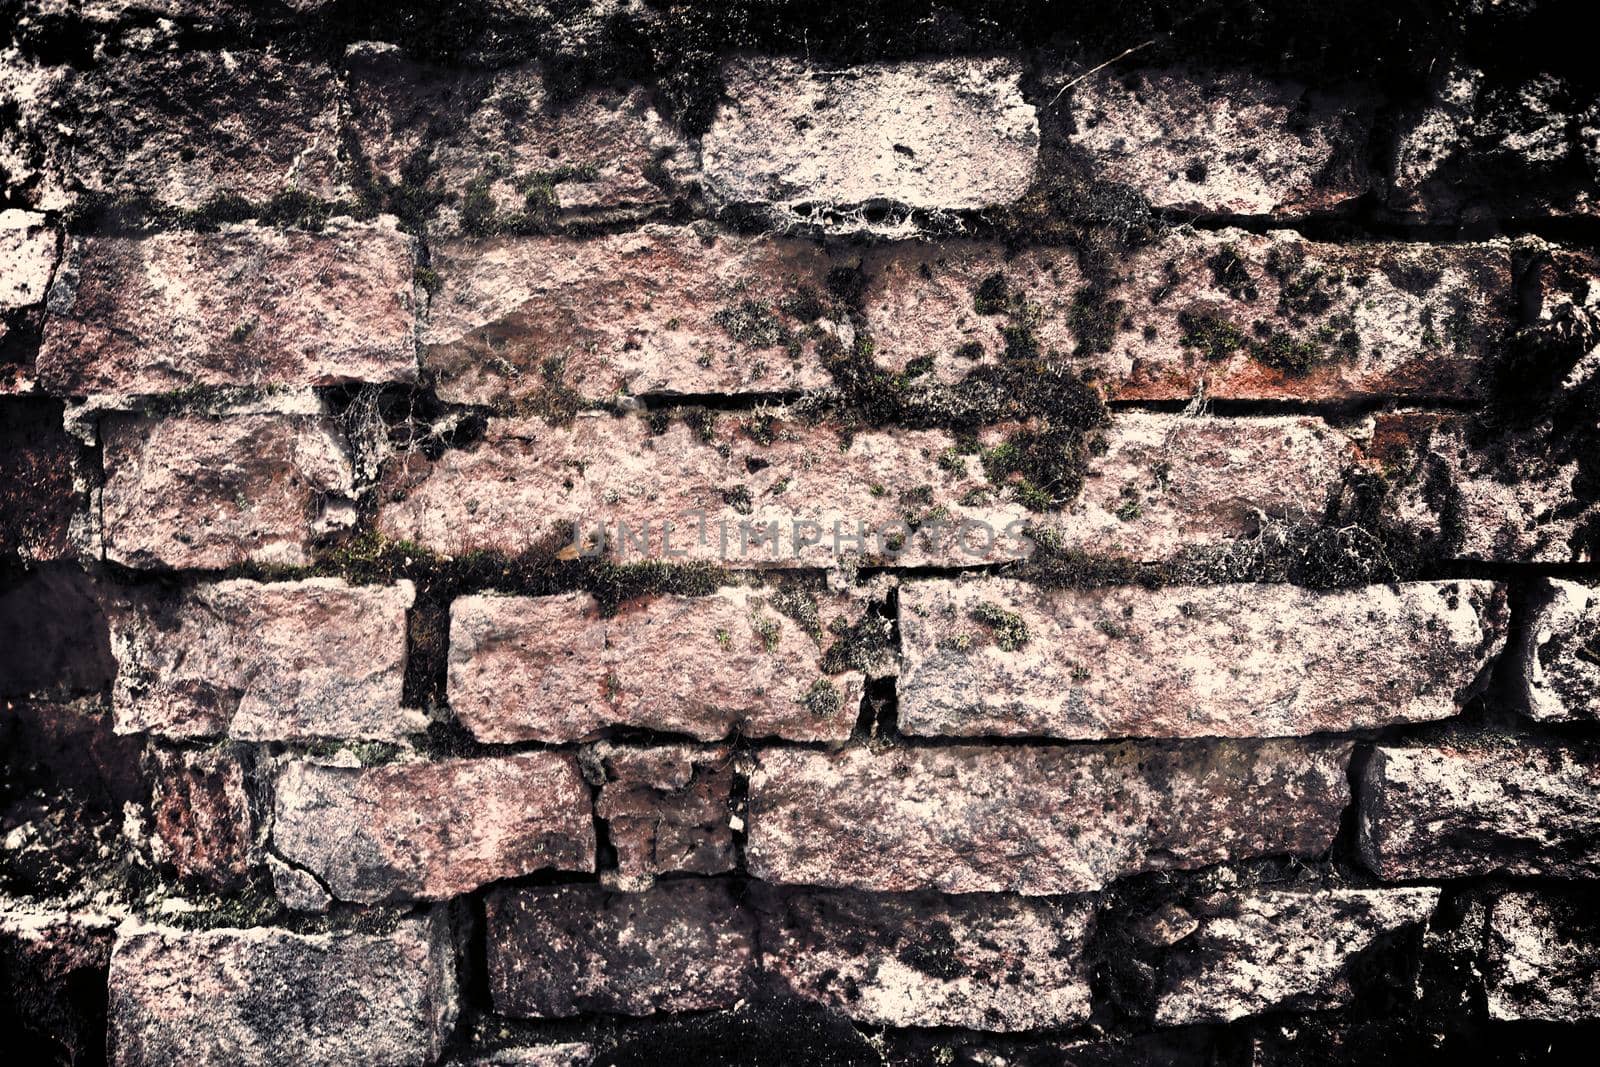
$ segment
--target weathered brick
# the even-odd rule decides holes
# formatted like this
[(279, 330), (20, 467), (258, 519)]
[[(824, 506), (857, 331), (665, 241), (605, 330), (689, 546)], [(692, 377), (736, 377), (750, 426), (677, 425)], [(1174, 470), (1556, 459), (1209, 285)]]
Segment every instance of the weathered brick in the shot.
[(1593, 915), (1592, 900), (1573, 894), (1508, 891), (1495, 900), (1490, 911), (1487, 960), (1485, 967), (1488, 1011), (1491, 1019), (1512, 1021), (1583, 1022), (1600, 1018), (1600, 973), (1594, 965), (1600, 953), (1600, 924)]
[(26, 205), (45, 210), (70, 207), (81, 193), (99, 198), (144, 200), (181, 209), (199, 209), (228, 196), (261, 203), (286, 190), (328, 199), (340, 194), (340, 92), (335, 74), (324, 64), (287, 61), (269, 52), (237, 50), (224, 52), (131, 52), (104, 55), (85, 72), (66, 67), (17, 67), (12, 97), (18, 107), (16, 129), (0, 147), (11, 180)]
[(564, 1017), (589, 1012), (635, 1015), (732, 1007), (746, 990), (754, 958), (754, 921), (736, 902), (727, 883), (697, 880), (664, 882), (644, 894), (615, 894), (598, 886), (580, 885), (497, 889), (488, 894), (486, 906), (489, 983), (497, 1013), (534, 1018)]
[(1569, 449), (1568, 433), (1542, 428), (1530, 435), (1513, 433), (1498, 435), (1479, 432), (1467, 416), (1414, 412), (1376, 416), (1368, 453), (1373, 465), (1384, 465), (1395, 488), (1389, 504), (1396, 526), (1449, 557), (1484, 561), (1546, 563), (1588, 561), (1594, 553), (1592, 528), (1597, 514), (1594, 504), (1575, 495), (1575, 483), (1581, 483), (1584, 458)]
[(1262, 890), (1203, 899), (1192, 906), (1194, 929), (1172, 948), (1165, 962), (1154, 1018), (1161, 1025), (1225, 1022), (1271, 1010), (1319, 1010), (1342, 1006), (1352, 999), (1349, 968), (1353, 960), (1380, 940), (1391, 938), (1428, 920), (1442, 895), (1438, 888), (1365, 890), (1321, 887), (1304, 889)]
[(457, 1015), (455, 967), (448, 928), (439, 914), (425, 918), (401, 920), (389, 934), (299, 934), (275, 928), (230, 929), (190, 932), (128, 924), (120, 929), (110, 964), (111, 1059), (120, 1067), (148, 1067), (196, 1063), (337, 1065), (357, 1062), (421, 1065), (436, 1062)]
[(732, 823), (735, 758), (731, 748), (681, 745), (626, 749), (602, 743), (594, 749), (606, 779), (596, 798), (595, 813), (608, 824), (608, 838), (617, 853), (617, 872), (609, 884), (628, 892), (650, 888), (658, 874), (684, 872), (715, 874), (733, 870), (737, 861)]
[(648, 90), (639, 86), (584, 88), (568, 99), (558, 99), (546, 90), (543, 69), (537, 64), (487, 72), (450, 70), (409, 63), (394, 46), (362, 44), (351, 55), (353, 113), (352, 128), (363, 155), (380, 181), (409, 188), (413, 200), (425, 191), (455, 204), (458, 228), (477, 234), (504, 226), (538, 229), (571, 219), (636, 218), (669, 207), (681, 186), (696, 181), (696, 159), (691, 144), (655, 111)]
[(1311, 90), (1297, 82), (1268, 79), (1243, 69), (1207, 70), (1187, 67), (1128, 69), (1115, 67), (1077, 82), (1072, 91), (1072, 144), (1086, 154), (1098, 179), (1129, 186), (1157, 207), (1198, 214), (1286, 216), (1332, 212), (1350, 204), (1374, 183), (1365, 163), (1374, 101), (1349, 94)]
[[(824, 669), (825, 653), (839, 638), (818, 626), (814, 633), (772, 604), (773, 590), (727, 586), (706, 597), (660, 596), (629, 604), (609, 618), (587, 592), (537, 597), (468, 596), (452, 602), (449, 662), (449, 701), (459, 720), (480, 740), (491, 742), (540, 741), (561, 742), (591, 737), (611, 726), (639, 727), (715, 741), (734, 733), (804, 740), (843, 740), (853, 728), (865, 678), (859, 671)], [(818, 618), (855, 620), (863, 609), (847, 596), (823, 596)]]
[(77, 490), (73, 479), (80, 445), (63, 429), (61, 406), (38, 400), (0, 398), (0, 556), (14, 556), (34, 562), (67, 559), (75, 553), (73, 538), (74, 516), (84, 510), (85, 496)]
[(900, 730), (915, 735), (1030, 735), (1075, 738), (1236, 736), (1294, 736), (1445, 718), (1456, 714), (1503, 643), (1507, 613), (1503, 588), (1485, 581), (1420, 582), (1321, 592), (1285, 585), (1049, 590), (1002, 578), (979, 581), (909, 581), (899, 588), (899, 621), (904, 661), (898, 686)]
[(37, 371), (42, 388), (58, 394), (124, 393), (159, 394), (212, 386), (275, 387), (412, 380), (416, 377), (411, 240), (388, 219), (372, 223), (337, 221), (316, 233), (249, 225), (226, 226), (213, 233), (171, 232), (142, 238), (94, 237), (73, 239), (53, 290)]
[(153, 786), (151, 800), (157, 859), (172, 864), (180, 878), (200, 882), (218, 891), (238, 887), (258, 858), (255, 839), (256, 821), (251, 806), (245, 768), (239, 753), (224, 748), (212, 750), (156, 750), (151, 754)]
[(1398, 111), (1392, 118), (1394, 131), (1388, 154), (1388, 203), (1392, 209), (1422, 222), (1465, 223), (1512, 218), (1595, 216), (1600, 210), (1594, 187), (1598, 160), (1583, 134), (1584, 118), (1568, 103), (1570, 90), (1557, 78), (1539, 74), (1521, 81), (1491, 76), (1458, 60), (1438, 64), (1422, 102)]
[(1521, 627), (1513, 677), (1520, 709), (1535, 719), (1546, 721), (1589, 721), (1600, 717), (1600, 663), (1596, 662), (1595, 649), (1600, 646), (1600, 593), (1591, 585), (1540, 577), (1529, 580), (1526, 596), (1529, 612)]
[[(1021, 64), (1010, 58), (965, 57), (864, 65), (844, 71), (822, 71), (795, 57), (763, 57), (732, 60), (723, 69), (726, 95), (702, 144), (706, 190), (715, 203), (728, 207), (769, 209), (785, 224), (819, 224), (836, 231), (911, 229), (905, 211), (954, 212), (1005, 204), (1019, 199), (1031, 184), (1040, 144), (1036, 114), (1020, 93)], [(873, 221), (872, 209), (889, 208), (887, 221)]]
[[(1090, 285), (1070, 251), (1035, 249), (1015, 253), (996, 243), (969, 241), (882, 245), (862, 257), (867, 280), (862, 311), (880, 363), (895, 369), (931, 356), (935, 375), (950, 382), (1003, 358), (1006, 331), (1023, 311), (1041, 349), (1073, 354), (1097, 373), (1111, 395), (1120, 399), (1177, 400), (1203, 393), (1214, 398), (1341, 400), (1378, 397), (1471, 398), (1508, 330), (1512, 292), (1509, 249), (1501, 245), (1333, 244), (1308, 241), (1288, 230), (1265, 235), (1233, 230), (1172, 232), (1118, 261), (1114, 282)], [(1091, 293), (1116, 302), (1109, 333), (1083, 306)]]
[(1319, 855), (1330, 846), (1349, 795), (1345, 772), (1350, 743), (1269, 741), (1169, 748), (1131, 743), (1097, 748), (975, 747), (848, 749), (835, 753), (789, 750), (763, 752), (750, 780), (747, 862), (752, 874), (769, 881), (891, 891), (930, 889), (959, 893), (1007, 891), (1035, 895), (1089, 891), (1136, 872), (1188, 868), (1264, 854)]
[(78, 912), (0, 910), (0, 985), (7, 993), (0, 1001), (0, 1024), (6, 1028), (8, 1055), (21, 1063), (90, 1064), (104, 1062), (105, 1016), (103, 992), (115, 923), (103, 916)]
[(128, 566), (219, 569), (247, 561), (305, 566), (314, 539), (355, 522), (353, 474), (348, 444), (331, 418), (252, 414), (217, 420), (187, 415), (166, 419), (114, 416), (101, 423), (105, 484), (100, 496), (105, 558)]
[(1387, 880), (1463, 877), (1495, 873), (1589, 879), (1600, 877), (1600, 756), (1584, 744), (1545, 744), (1526, 739), (1485, 739), (1428, 747), (1378, 746), (1367, 765), (1360, 786), (1360, 851), (1365, 864)]
[(351, 587), (338, 579), (320, 578), (279, 583), (232, 580), (198, 585), (176, 593), (134, 592), (110, 603), (113, 652), (119, 665), (112, 701), (119, 733), (148, 731), (162, 736), (188, 738), (228, 735), (242, 740), (275, 741), (317, 738), (394, 739), (427, 725), (420, 713), (400, 708), (406, 660), (406, 612), (415, 597), (410, 581), (387, 587)]
[(652, 225), (630, 233), (586, 239), (553, 236), (446, 242), (433, 249), (431, 264), (439, 279), (422, 333), (423, 363), (436, 377), (440, 397), (446, 401), (504, 406), (558, 403), (564, 391), (592, 400), (610, 400), (618, 394), (747, 394), (815, 389), (830, 383), (815, 350), (825, 328), (838, 333), (835, 323), (817, 320), (819, 294), (825, 293), (830, 260), (819, 245), (807, 241), (729, 236), (687, 227)]
[(858, 1021), (882, 1026), (951, 1026), (996, 1032), (1071, 1026), (1088, 1020), (1091, 1004), (1088, 967), (1082, 951), (1095, 908), (1084, 900), (1060, 902), (987, 895), (948, 897), (931, 894), (886, 895), (806, 890), (767, 893), (761, 903), (762, 967), (780, 978), (794, 995), (818, 1001)]
[(338, 899), (363, 903), (412, 899), (442, 899), (468, 892), (487, 883), (547, 869), (589, 871), (595, 868), (595, 835), (589, 796), (572, 757), (550, 751), (507, 756), (361, 768), (336, 768), (300, 762), (289, 764), (277, 779), (273, 844), (281, 858), (309, 869)]
[[(609, 553), (780, 565), (824, 564), (842, 554), (878, 556), (907, 565), (989, 562), (1027, 554), (1026, 528), (1038, 522), (1057, 527), (1066, 545), (1148, 559), (1166, 559), (1185, 546), (1235, 538), (1255, 531), (1261, 516), (1316, 519), (1355, 453), (1349, 439), (1320, 419), (1305, 417), (1193, 419), (1176, 415), (1119, 413), (1105, 433), (1105, 451), (1091, 459), (1082, 496), (1061, 513), (1037, 515), (1005, 499), (1006, 487), (990, 484), (982, 464), (964, 456), (955, 465), (938, 461), (956, 447), (955, 434), (940, 430), (867, 429), (843, 441), (833, 427), (778, 420), (767, 445), (751, 437), (754, 417), (725, 417), (697, 430), (677, 421), (656, 434), (645, 419), (598, 416), (558, 426), (536, 418), (490, 420), (484, 440), (431, 461), (419, 457), (390, 474), (377, 517), (381, 532), (452, 554), (485, 547), (514, 551), (545, 543), (574, 525), (586, 541), (603, 528)], [(999, 429), (983, 435), (981, 443), (992, 448), (1005, 440)], [(778, 535), (775, 547), (760, 536), (769, 523)], [(663, 523), (673, 524), (664, 547)]]
[(10, 209), (0, 211), (0, 394), (30, 392), (33, 387), (33, 373), (29, 339), (36, 336), (42, 320), (46, 293), (58, 259), (58, 234), (42, 214)]

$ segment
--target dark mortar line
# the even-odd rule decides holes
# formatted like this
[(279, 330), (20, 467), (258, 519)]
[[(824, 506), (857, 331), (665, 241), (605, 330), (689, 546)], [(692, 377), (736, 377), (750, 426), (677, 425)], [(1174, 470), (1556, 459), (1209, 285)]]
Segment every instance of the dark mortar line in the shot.
[(646, 411), (673, 411), (677, 409), (698, 407), (717, 411), (740, 412), (753, 412), (763, 405), (789, 405), (797, 402), (809, 395), (803, 390), (777, 390), (775, 391), (735, 393), (657, 393), (641, 394), (632, 398)]
[[(1444, 396), (1368, 396), (1319, 400), (1306, 398), (1226, 398), (1204, 397), (1204, 413), (1209, 417), (1242, 418), (1302, 415), (1336, 419), (1345, 419), (1380, 413), (1474, 413), (1484, 408), (1483, 400)], [(1108, 399), (1106, 405), (1113, 413), (1136, 412), (1183, 414), (1190, 410), (1193, 400), (1187, 399), (1130, 399)]]
[(1567, 245), (1600, 246), (1600, 220), (1557, 216), (1539, 217), (1506, 217), (1463, 223), (1406, 220), (1400, 217), (1386, 217), (1380, 208), (1349, 215), (1334, 214), (1287, 217), (1217, 213), (1192, 214), (1170, 209), (1153, 209), (1153, 214), (1170, 226), (1187, 226), (1196, 230), (1211, 231), (1233, 228), (1260, 235), (1289, 230), (1317, 243), (1352, 245), (1376, 242), (1441, 245), (1474, 244), (1494, 239), (1532, 236)]

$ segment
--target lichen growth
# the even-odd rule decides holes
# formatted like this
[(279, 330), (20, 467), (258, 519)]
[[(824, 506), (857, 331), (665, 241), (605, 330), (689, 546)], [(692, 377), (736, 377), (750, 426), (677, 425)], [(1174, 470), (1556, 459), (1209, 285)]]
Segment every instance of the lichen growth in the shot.
[(995, 645), (1003, 651), (1014, 652), (1026, 646), (1030, 638), (1028, 627), (1020, 614), (1006, 610), (991, 601), (983, 601), (973, 606), (970, 611), (971, 618), (989, 627), (992, 631)]

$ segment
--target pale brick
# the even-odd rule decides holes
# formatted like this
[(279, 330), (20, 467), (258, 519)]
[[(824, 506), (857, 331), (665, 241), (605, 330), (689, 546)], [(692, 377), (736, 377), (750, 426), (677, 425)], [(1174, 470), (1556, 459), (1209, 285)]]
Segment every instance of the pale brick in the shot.
[(761, 905), (763, 966), (797, 996), (817, 1001), (864, 1024), (898, 1027), (949, 1026), (991, 1031), (1014, 1031), (1072, 1026), (1088, 1020), (1091, 1004), (1088, 969), (1083, 952), (1094, 912), (1092, 901), (1057, 902), (1005, 896), (884, 895), (808, 890), (770, 892)]
[(1374, 101), (1359, 96), (1312, 90), (1297, 82), (1268, 79), (1245, 70), (1209, 70), (1185, 67), (1133, 69), (1115, 67), (1077, 82), (1072, 90), (1072, 144), (1088, 156), (1096, 178), (1132, 187), (1156, 207), (1197, 214), (1290, 216), (1338, 211), (1362, 195), (1374, 183), (1365, 163)]
[(57, 264), (59, 235), (43, 214), (9, 209), (0, 211), (0, 394), (31, 392), (34, 386), (29, 347), (43, 320), (43, 307), (48, 287)]
[[(1075, 358), (1095, 370), (1112, 398), (1173, 401), (1187, 398), (1345, 400), (1384, 397), (1471, 399), (1509, 329), (1512, 291), (1509, 249), (1497, 245), (1335, 244), (1308, 241), (1288, 230), (1263, 235), (1230, 228), (1222, 231), (1171, 231), (1118, 262), (1113, 281), (1090, 286), (1070, 250), (1042, 249), (1009, 252), (997, 243), (966, 241), (878, 246), (862, 258), (867, 280), (863, 313), (881, 365), (896, 369), (931, 356), (934, 375), (949, 382), (1004, 358), (1005, 330), (1015, 325), (1022, 307), (1040, 348)], [(1091, 298), (1121, 303), (1084, 313)], [(1105, 338), (1100, 318), (1113, 319)]]
[(749, 870), (762, 880), (888, 891), (931, 889), (956, 893), (1005, 891), (1039, 895), (1096, 890), (1123, 876), (1144, 871), (1182, 869), (1265, 854), (1320, 855), (1331, 845), (1350, 792), (1344, 770), (1352, 747), (1347, 742), (1227, 742), (1173, 749), (1131, 743), (1099, 748), (973, 747), (846, 749), (837, 753), (785, 750), (763, 752), (750, 779)]
[(571, 757), (550, 751), (507, 756), (361, 768), (338, 768), (291, 762), (277, 778), (273, 843), (279, 856), (312, 872), (337, 899), (363, 903), (415, 899), (443, 899), (471, 891), (489, 882), (526, 875), (542, 869), (592, 871), (595, 863), (595, 836), (589, 794)]
[(1367, 765), (1360, 786), (1360, 851), (1365, 864), (1385, 880), (1465, 877), (1494, 874), (1589, 879), (1600, 877), (1600, 757), (1585, 744), (1540, 744), (1530, 740), (1484, 738), (1426, 747), (1378, 746)]
[(353, 131), (362, 153), (379, 180), (438, 194), (455, 204), (460, 222), (470, 228), (474, 210), (519, 228), (538, 228), (573, 219), (634, 218), (666, 209), (679, 193), (679, 185), (696, 181), (696, 158), (691, 144), (655, 111), (646, 88), (586, 87), (570, 99), (558, 99), (548, 92), (538, 63), (489, 72), (451, 70), (411, 64), (393, 46), (362, 44), (352, 52)]
[(685, 872), (710, 875), (733, 870), (737, 861), (733, 825), (733, 790), (736, 772), (735, 755), (730, 747), (703, 748), (687, 745), (624, 749), (603, 743), (594, 750), (606, 778), (596, 798), (595, 813), (607, 823), (608, 838), (617, 853), (617, 870), (609, 885), (628, 891), (647, 889), (659, 874)]
[(486, 903), (489, 984), (497, 1013), (532, 1018), (559, 1018), (589, 1012), (631, 1015), (731, 1008), (746, 990), (754, 960), (754, 919), (736, 903), (728, 883), (696, 880), (666, 882), (645, 893), (618, 895), (597, 886), (583, 885), (501, 889), (490, 892)]
[[(727, 586), (706, 597), (661, 596), (626, 605), (614, 616), (605, 616), (589, 593), (571, 593), (545, 597), (468, 596), (452, 603), (449, 663), (449, 701), (458, 718), (478, 739), (486, 742), (569, 741), (593, 737), (610, 726), (637, 727), (715, 741), (734, 733), (802, 740), (843, 740), (853, 728), (864, 681), (860, 671), (825, 671), (822, 658), (837, 638), (823, 630), (814, 633), (772, 605), (773, 590)], [(828, 619), (854, 621), (862, 608), (844, 596), (825, 596), (818, 610)]]
[[(956, 212), (1007, 204), (1020, 198), (1033, 180), (1039, 142), (1037, 117), (1020, 93), (1021, 64), (1010, 58), (963, 57), (866, 65), (846, 70), (821, 70), (797, 58), (763, 57), (732, 60), (723, 69), (726, 95), (702, 144), (706, 188), (713, 202), (727, 207), (769, 209), (781, 224), (819, 224), (835, 231), (911, 229), (905, 211)], [(868, 209), (889, 208), (887, 221), (873, 221)]]
[(275, 928), (231, 929), (191, 932), (127, 924), (120, 931), (111, 959), (109, 980), (112, 1060), (119, 1067), (153, 1067), (194, 1063), (339, 1065), (353, 1062), (422, 1065), (437, 1061), (458, 1012), (453, 944), (441, 914), (426, 918), (401, 920), (389, 934), (298, 934)]
[(319, 537), (354, 523), (354, 477), (348, 444), (331, 418), (243, 414), (218, 421), (190, 415), (158, 420), (142, 417), (111, 417), (101, 424), (105, 483), (100, 498), (106, 559), (129, 566), (219, 569), (247, 561), (301, 566), (310, 562), (310, 547)]
[(406, 662), (406, 613), (415, 596), (410, 581), (387, 587), (352, 587), (337, 579), (320, 578), (280, 583), (234, 580), (199, 585), (178, 593), (134, 592), (111, 604), (112, 649), (119, 666), (112, 699), (118, 733), (148, 731), (166, 737), (196, 738), (228, 735), (241, 740), (276, 741), (318, 738), (395, 739), (426, 726), (421, 714), (400, 707)]
[(440, 281), (422, 335), (424, 365), (436, 378), (440, 398), (452, 402), (508, 406), (549, 402), (562, 389), (590, 400), (608, 400), (619, 394), (748, 394), (817, 389), (830, 383), (816, 350), (821, 339), (840, 333), (836, 323), (818, 318), (826, 292), (829, 259), (818, 244), (796, 240), (734, 237), (691, 228), (652, 225), (626, 234), (585, 239), (553, 236), (447, 242), (435, 248), (430, 262)]
[(243, 224), (206, 233), (170, 232), (142, 238), (94, 237), (74, 239), (50, 298), (50, 314), (38, 360), (40, 386), (54, 393), (76, 395), (98, 393), (159, 394), (212, 386), (278, 387), (414, 380), (416, 375), (411, 240), (388, 219), (372, 223), (336, 222), (316, 234)]
[[(1064, 543), (1093, 551), (1164, 560), (1186, 546), (1236, 538), (1256, 531), (1261, 516), (1315, 521), (1355, 453), (1348, 438), (1318, 418), (1193, 419), (1170, 414), (1118, 414), (1104, 434), (1106, 450), (1090, 458), (1083, 495), (1059, 513), (1034, 514), (1003, 498), (1007, 488), (990, 484), (980, 463), (969, 456), (953, 467), (938, 460), (955, 446), (955, 434), (938, 430), (864, 429), (845, 442), (831, 426), (778, 421), (772, 444), (760, 444), (741, 428), (749, 419), (725, 415), (706, 435), (676, 421), (657, 435), (641, 418), (581, 417), (565, 426), (533, 418), (491, 420), (484, 440), (430, 462), (420, 457), (391, 475), (379, 504), (379, 529), (390, 538), (413, 540), (450, 555), (485, 547), (513, 552), (546, 543), (576, 525), (586, 545), (603, 529), (612, 556), (726, 560), (734, 564), (823, 565), (842, 555), (877, 556), (908, 565), (992, 562), (1027, 555), (1026, 528), (1039, 524), (1057, 528)], [(999, 429), (984, 433), (981, 443), (992, 448), (1005, 440)], [(760, 538), (769, 523), (778, 531), (776, 547)], [(863, 543), (852, 538), (859, 522), (867, 533)]]
[(1488, 1012), (1491, 1019), (1513, 1021), (1584, 1022), (1600, 1018), (1600, 974), (1594, 963), (1600, 955), (1600, 925), (1593, 916), (1592, 901), (1579, 896), (1550, 893), (1506, 892), (1495, 900), (1490, 911), (1486, 971)]
[(1600, 717), (1600, 593), (1591, 585), (1541, 577), (1530, 580), (1528, 593), (1529, 615), (1524, 621), (1513, 675), (1521, 710), (1536, 719), (1546, 721), (1591, 721)]
[(900, 730), (908, 734), (1049, 736), (1069, 738), (1295, 736), (1434, 720), (1456, 715), (1503, 644), (1507, 613), (1503, 588), (1485, 581), (1416, 582), (1343, 591), (1316, 591), (1285, 585), (1049, 590), (1002, 578), (979, 581), (910, 581), (899, 588), (899, 620), (904, 661), (898, 686)]
[(1165, 964), (1154, 1020), (1162, 1026), (1225, 1022), (1271, 1010), (1319, 1010), (1343, 1006), (1351, 1001), (1350, 965), (1380, 939), (1390, 939), (1427, 921), (1440, 900), (1439, 888), (1361, 890), (1319, 887), (1283, 890), (1253, 890), (1243, 894), (1208, 898), (1191, 907), (1196, 929), (1173, 948)]

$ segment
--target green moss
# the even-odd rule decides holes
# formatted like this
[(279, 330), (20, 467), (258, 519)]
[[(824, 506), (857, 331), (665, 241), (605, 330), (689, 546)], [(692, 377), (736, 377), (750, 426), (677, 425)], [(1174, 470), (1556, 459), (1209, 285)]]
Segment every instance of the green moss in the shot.
[(973, 300), (973, 309), (980, 315), (988, 316), (1004, 314), (1010, 309), (1011, 295), (1008, 282), (1003, 272), (995, 272), (985, 277), (974, 291)]
[(1247, 339), (1243, 331), (1232, 323), (1208, 311), (1197, 311), (1185, 310), (1178, 315), (1179, 325), (1183, 332), (1179, 341), (1184, 347), (1196, 349), (1205, 359), (1216, 361), (1225, 359), (1246, 345)]
[(819, 678), (812, 685), (803, 698), (803, 703), (811, 714), (819, 718), (830, 718), (838, 713), (843, 703), (840, 693), (833, 683), (825, 678)]
[(1026, 646), (1030, 638), (1026, 623), (1020, 614), (1008, 611), (991, 602), (985, 601), (975, 605), (969, 613), (974, 620), (991, 628), (996, 646), (1003, 651), (1014, 652)]
[(1282, 331), (1273, 333), (1264, 340), (1253, 341), (1249, 347), (1252, 357), (1263, 364), (1292, 375), (1305, 374), (1326, 358), (1321, 345), (1314, 341), (1295, 337)]
[(770, 305), (754, 299), (746, 298), (735, 304), (720, 309), (713, 314), (712, 319), (728, 336), (749, 348), (757, 349), (773, 347), (787, 343), (790, 337), (789, 331), (772, 311)]
[(1110, 297), (1105, 290), (1097, 286), (1084, 286), (1075, 293), (1068, 314), (1068, 323), (1077, 341), (1074, 355), (1081, 355), (1110, 352), (1116, 335), (1126, 319), (1126, 305), (1123, 300)]
[(828, 630), (835, 638), (823, 655), (820, 665), (823, 672), (832, 675), (853, 671), (870, 674), (877, 670), (892, 654), (894, 641), (892, 622), (874, 606), (871, 610), (864, 610), (853, 624), (842, 615), (834, 617), (828, 624)]
[(752, 613), (750, 620), (751, 629), (757, 636), (763, 649), (769, 653), (776, 651), (781, 639), (781, 625), (775, 620)]
[(418, 266), (413, 270), (413, 280), (415, 285), (431, 297), (437, 295), (443, 286), (443, 280), (438, 272), (428, 267)]
[(1215, 286), (1223, 290), (1235, 299), (1253, 301), (1260, 293), (1246, 264), (1231, 243), (1223, 246), (1207, 260)]
[(770, 597), (769, 602), (773, 608), (793, 620), (819, 644), (823, 641), (824, 630), (816, 598), (809, 590), (795, 586), (780, 589)]

